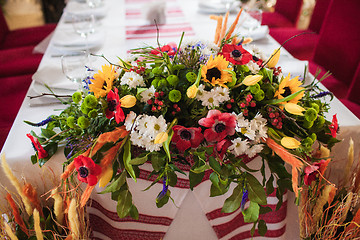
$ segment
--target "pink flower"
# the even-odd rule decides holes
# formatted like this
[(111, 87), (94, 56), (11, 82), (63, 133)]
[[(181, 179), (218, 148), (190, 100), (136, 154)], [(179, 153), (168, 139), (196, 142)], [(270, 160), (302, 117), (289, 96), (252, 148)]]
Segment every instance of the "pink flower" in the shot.
[(216, 148), (216, 153), (222, 161), (222, 158), (223, 160), (225, 154), (227, 151), (228, 147), (232, 145), (232, 142), (228, 139), (224, 139), (220, 141), (216, 144), (215, 150)]
[(161, 55), (161, 52), (164, 52), (168, 54), (168, 56), (174, 56), (176, 53), (177, 49), (176, 44), (172, 43), (168, 43), (170, 44), (165, 45), (160, 48), (153, 49), (150, 53), (156, 55)]
[(113, 90), (112, 90), (108, 93), (107, 97), (108, 107), (106, 110), (106, 117), (109, 119), (115, 117), (115, 122), (119, 124), (119, 123), (124, 121), (125, 117), (123, 110), (121, 108), (121, 104), (119, 99), (118, 90), (116, 87), (113, 92)]
[(176, 125), (172, 128), (174, 132), (172, 139), (172, 140), (176, 145), (177, 149), (180, 151), (184, 151), (189, 148), (191, 147), (193, 148), (197, 148), (203, 140), (204, 138), (203, 134), (201, 132), (201, 128), (196, 128), (190, 127), (192, 128), (186, 128), (182, 126), (178, 125)]
[(247, 64), (251, 59), (252, 61), (252, 55), (247, 51), (240, 45), (231, 44), (225, 44), (222, 49), (222, 53), (221, 51), (219, 54), (224, 56), (226, 60), (234, 64), (235, 65), (242, 65)]
[(34, 148), (38, 155), (38, 158), (41, 159), (46, 158), (48, 155), (47, 151), (44, 149), (40, 143), (37, 138), (35, 138), (30, 134), (26, 134), (26, 135), (31, 141)]
[(210, 110), (208, 113), (206, 118), (203, 118), (199, 120), (199, 124), (207, 128), (204, 132), (204, 136), (206, 140), (210, 142), (215, 141), (219, 141), (223, 140), (226, 136), (235, 134), (236, 118), (237, 117), (232, 114), (228, 113), (222, 113), (218, 110)]
[(78, 173), (77, 177), (79, 181), (83, 182), (88, 183), (89, 187), (95, 185), (98, 181), (98, 177), (101, 173), (101, 171), (102, 171), (100, 166), (94, 163), (94, 162), (91, 158), (80, 155), (74, 159), (74, 164)]
[(329, 127), (332, 137), (336, 138), (337, 133), (338, 129), (338, 122), (336, 114), (334, 115), (333, 116), (332, 122), (329, 126)]
[(322, 175), (323, 175), (326, 169), (328, 164), (330, 161), (330, 159), (326, 160), (322, 160), (319, 162), (317, 162), (309, 166), (306, 166), (304, 170), (305, 175), (304, 177), (304, 181), (305, 185), (309, 185), (318, 177), (319, 173)]

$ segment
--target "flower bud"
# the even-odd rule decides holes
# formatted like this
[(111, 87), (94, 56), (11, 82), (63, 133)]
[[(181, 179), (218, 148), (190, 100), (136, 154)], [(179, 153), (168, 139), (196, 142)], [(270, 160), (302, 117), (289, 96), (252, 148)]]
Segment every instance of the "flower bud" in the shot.
[(280, 54), (280, 49), (278, 49), (274, 50), (274, 51), (270, 57), (270, 59), (267, 64), (268, 67), (270, 68), (274, 68), (277, 64), (279, 60)]
[(136, 102), (136, 98), (132, 95), (127, 95), (125, 96), (120, 99), (121, 107), (127, 108), (131, 108), (131, 107), (135, 106)]
[(168, 138), (168, 134), (165, 132), (161, 132), (158, 134), (157, 135), (154, 142), (155, 144), (159, 144), (165, 142)]
[(290, 149), (294, 149), (298, 148), (301, 144), (299, 141), (294, 138), (290, 137), (283, 137), (281, 140), (281, 145), (282, 145), (287, 148)]
[(303, 116), (303, 113), (302, 112), (306, 110), (302, 107), (294, 103), (286, 103), (285, 106), (285, 110), (290, 113), (296, 115)]
[(190, 98), (195, 98), (197, 94), (198, 90), (198, 87), (194, 84), (188, 88), (187, 91), (187, 96)]
[(243, 79), (242, 83), (247, 86), (251, 86), (254, 85), (260, 81), (263, 77), (262, 75), (248, 75), (250, 76), (246, 76), (244, 80)]

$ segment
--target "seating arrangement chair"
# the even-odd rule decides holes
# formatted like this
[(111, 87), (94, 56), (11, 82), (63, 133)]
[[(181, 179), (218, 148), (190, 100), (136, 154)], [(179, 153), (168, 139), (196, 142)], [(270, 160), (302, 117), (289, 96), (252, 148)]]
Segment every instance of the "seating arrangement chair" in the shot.
[(353, 79), (350, 86), (349, 90), (345, 99), (340, 99), (343, 104), (348, 108), (360, 119), (360, 99), (359, 95), (360, 87), (360, 63), (359, 63)]
[(270, 29), (271, 28), (284, 27), (296, 27), (298, 19), (300, 15), (301, 7), (302, 9), (303, 0), (277, 0), (276, 3), (274, 12), (263, 12), (262, 19), (262, 24), (264, 25), (268, 25)]
[(322, 83), (339, 98), (346, 98), (349, 89), (357, 68), (360, 61), (360, 29), (358, 25), (358, 15), (360, 11), (360, 1), (356, 0), (350, 0), (346, 1), (338, 0), (332, 0), (327, 11), (320, 33), (318, 42), (315, 48), (314, 54), (309, 64), (309, 69), (312, 74), (314, 74), (318, 68), (322, 69), (324, 74), (327, 69), (333, 74), (330, 77), (326, 78)]
[(278, 28), (270, 28), (270, 35), (277, 41), (281, 44), (292, 37), (301, 34), (305, 34), (296, 37), (287, 42), (283, 47), (292, 54), (296, 58), (303, 60), (310, 60), (313, 54), (316, 45), (318, 41), (319, 37), (320, 30), (330, 2), (332, 0), (316, 0), (316, 4), (313, 11), (309, 25), (308, 29), (304, 30), (297, 29), (296, 27)]
[(35, 46), (39, 43), (51, 33), (57, 25), (53, 23), (35, 27), (19, 29), (15, 30), (9, 30), (6, 20), (3, 14), (2, 9), (0, 12), (0, 49), (5, 49), (21, 47), (26, 46)]

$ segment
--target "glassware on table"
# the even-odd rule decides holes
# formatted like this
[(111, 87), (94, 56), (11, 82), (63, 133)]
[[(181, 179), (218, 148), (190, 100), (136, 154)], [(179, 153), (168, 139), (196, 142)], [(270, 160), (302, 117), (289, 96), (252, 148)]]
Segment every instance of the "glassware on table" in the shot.
[(102, 3), (104, 1), (100, 0), (86, 0), (86, 2), (90, 8), (94, 8), (99, 7)]
[(95, 32), (95, 28), (96, 22), (95, 16), (92, 14), (73, 14), (72, 17), (72, 21), (73, 27), (76, 33), (81, 34), (79, 35), (85, 39), (85, 49), (88, 50), (88, 36), (91, 34)]
[(87, 77), (88, 72), (86, 68), (86, 67), (89, 63), (89, 55), (87, 51), (82, 51), (78, 52), (73, 52), (70, 54), (61, 56), (61, 60), (62, 70), (65, 76), (71, 81), (77, 84), (78, 89), (79, 91), (83, 91), (83, 83), (82, 85), (83, 80)]
[(242, 27), (246, 29), (249, 33), (259, 28), (260, 28), (262, 20), (262, 10), (257, 8), (253, 8), (251, 9), (245, 10), (246, 15), (246, 19), (244, 21), (242, 25)]

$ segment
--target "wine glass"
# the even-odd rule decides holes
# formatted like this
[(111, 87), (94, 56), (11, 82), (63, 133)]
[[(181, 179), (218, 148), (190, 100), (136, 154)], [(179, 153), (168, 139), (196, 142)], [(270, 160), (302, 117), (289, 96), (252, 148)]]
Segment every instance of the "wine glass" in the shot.
[(76, 33), (81, 34), (79, 35), (85, 39), (85, 49), (88, 50), (88, 36), (93, 33), (95, 32), (95, 23), (96, 25), (95, 16), (92, 14), (73, 14), (72, 17), (72, 21), (73, 27)]
[(94, 8), (98, 7), (102, 4), (102, 0), (86, 0), (87, 3), (90, 8)]
[(71, 81), (77, 84), (78, 89), (81, 93), (83, 91), (83, 87), (82, 82), (87, 76), (87, 71), (86, 66), (88, 65), (89, 61), (89, 55), (87, 51), (81, 51), (79, 52), (74, 52), (70, 54), (61, 56), (61, 60), (62, 70), (65, 76)]
[(242, 26), (250, 33), (259, 28), (260, 28), (262, 20), (262, 10), (257, 8), (253, 8), (251, 9), (247, 9), (246, 12), (246, 18)]

